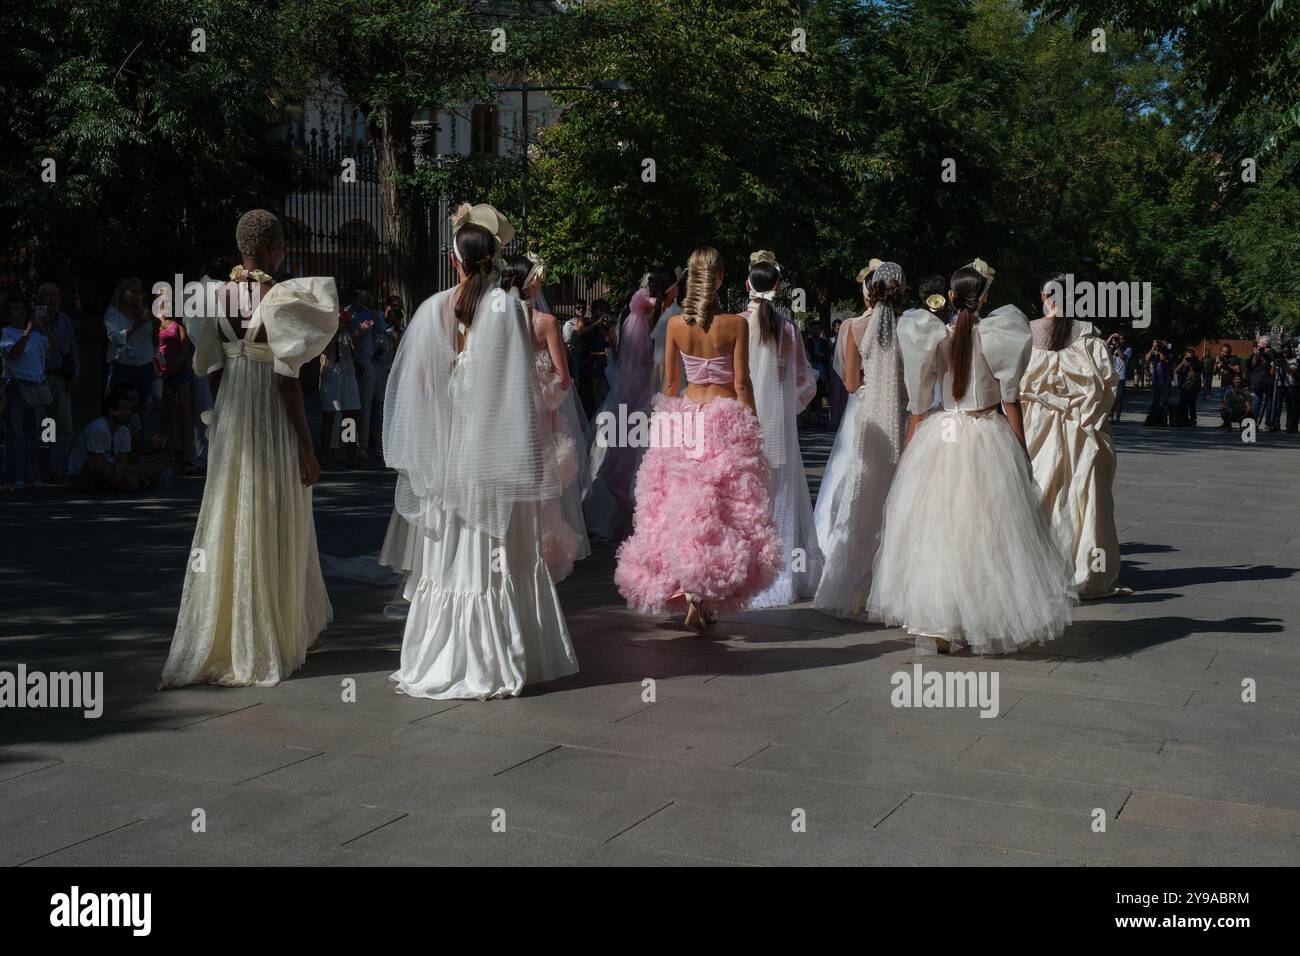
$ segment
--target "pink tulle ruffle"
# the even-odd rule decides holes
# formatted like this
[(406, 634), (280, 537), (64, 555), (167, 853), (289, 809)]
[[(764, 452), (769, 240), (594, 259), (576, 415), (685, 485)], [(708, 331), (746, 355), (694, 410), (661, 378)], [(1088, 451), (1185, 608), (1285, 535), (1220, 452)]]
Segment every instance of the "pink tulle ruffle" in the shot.
[(768, 471), (760, 425), (753, 412), (735, 399), (718, 399), (699, 407), (685, 398), (656, 395), (653, 401), (654, 415), (697, 416), (699, 442), (690, 447), (652, 445), (647, 451), (636, 478), (636, 503), (633, 534), (619, 547), (615, 583), (631, 608), (642, 613), (660, 612), (685, 593), (698, 594), (710, 610), (724, 611), (739, 608), (773, 581), (783, 564), (779, 539), (771, 514), (767, 485)]

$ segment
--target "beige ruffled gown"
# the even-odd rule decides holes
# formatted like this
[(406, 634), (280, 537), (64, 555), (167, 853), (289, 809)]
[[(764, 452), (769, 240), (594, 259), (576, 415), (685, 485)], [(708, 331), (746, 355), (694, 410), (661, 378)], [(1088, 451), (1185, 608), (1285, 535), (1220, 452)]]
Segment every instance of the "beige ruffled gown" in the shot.
[[(241, 340), (226, 317), (208, 317), (192, 322), (196, 368), (205, 373), (222, 368), (222, 378), (209, 428), (210, 450), (204, 495), (190, 552), (176, 628), (160, 685), (165, 688), (201, 683), (243, 686), (273, 686), (303, 664), (308, 649), (333, 617), (319, 564), (310, 488), (301, 483), (297, 439), (278, 393), (276, 375), (298, 377), (300, 366), (318, 356), (338, 329), (338, 305), (334, 279), (304, 278), (277, 283), (265, 294)], [(255, 341), (260, 326), (266, 329), (267, 341)]]
[(1020, 388), (1026, 441), (1043, 513), (1062, 552), (1072, 561), (1073, 581), (1081, 598), (1100, 598), (1127, 590), (1116, 588), (1121, 562), (1115, 520), (1112, 488), (1116, 467), (1116, 450), (1109, 419), (1118, 380), (1106, 345), (1090, 323), (1074, 320), (1069, 344), (1057, 352), (1047, 348), (1048, 319), (1033, 321), (1034, 345)]

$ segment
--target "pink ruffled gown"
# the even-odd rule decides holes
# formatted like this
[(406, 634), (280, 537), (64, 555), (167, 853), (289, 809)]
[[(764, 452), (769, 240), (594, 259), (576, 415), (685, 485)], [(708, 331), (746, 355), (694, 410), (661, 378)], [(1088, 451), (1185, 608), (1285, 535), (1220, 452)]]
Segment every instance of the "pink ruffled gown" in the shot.
[[(633, 611), (654, 614), (685, 600), (686, 593), (698, 597), (711, 612), (739, 609), (770, 585), (783, 566), (779, 534), (773, 522), (761, 425), (752, 410), (734, 398), (717, 398), (699, 406), (684, 396), (656, 395), (652, 401), (651, 442), (636, 478), (636, 499), (633, 534), (619, 547), (615, 583)], [(731, 357), (703, 359), (683, 355), (689, 383), (731, 384), (733, 378)]]

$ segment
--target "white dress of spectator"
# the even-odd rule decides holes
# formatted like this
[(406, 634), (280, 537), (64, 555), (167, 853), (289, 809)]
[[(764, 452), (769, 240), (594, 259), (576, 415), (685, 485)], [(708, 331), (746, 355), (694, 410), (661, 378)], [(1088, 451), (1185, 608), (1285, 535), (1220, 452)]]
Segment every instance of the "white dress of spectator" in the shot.
[(103, 455), (109, 464), (114, 464), (120, 459), (125, 459), (131, 452), (131, 434), (127, 425), (120, 425), (113, 431), (106, 417), (100, 417), (89, 424), (78, 436), (72, 445), (67, 464), (68, 474), (74, 477), (80, 476), (86, 463), (91, 455)]

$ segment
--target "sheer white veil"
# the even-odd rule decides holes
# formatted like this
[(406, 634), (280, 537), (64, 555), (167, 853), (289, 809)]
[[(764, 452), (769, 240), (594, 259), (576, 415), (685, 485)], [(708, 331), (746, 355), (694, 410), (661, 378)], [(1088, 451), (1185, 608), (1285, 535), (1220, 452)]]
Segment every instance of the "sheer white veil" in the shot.
[(559, 497), (561, 490), (535, 370), (531, 331), (526, 310), (517, 293), (499, 290), (499, 278), (494, 272), (468, 326), (464, 350), (456, 352), (457, 324), (452, 307), (456, 288), (437, 294), (417, 308), (395, 358), (385, 397), (384, 443), (386, 463), (398, 472), (395, 505), (404, 518), (433, 534), (440, 534), (447, 516), (452, 515), (494, 537), (504, 537), (515, 507)]
[[(788, 321), (783, 309), (773, 308), (781, 322), (781, 327), (773, 340), (763, 342), (756, 301), (751, 298), (747, 316), (749, 328), (749, 363), (755, 401), (755, 410), (764, 435), (764, 450), (770, 467), (777, 468), (786, 463), (786, 436), (787, 404), (793, 408), (795, 383), (793, 378), (788, 382), (784, 381), (781, 350), (785, 339), (785, 325)], [(791, 400), (787, 403), (787, 390)]]

